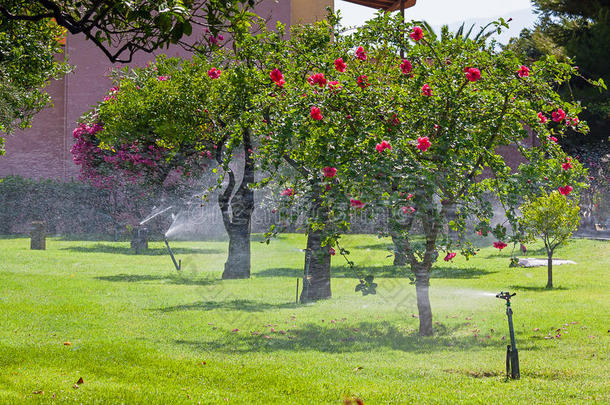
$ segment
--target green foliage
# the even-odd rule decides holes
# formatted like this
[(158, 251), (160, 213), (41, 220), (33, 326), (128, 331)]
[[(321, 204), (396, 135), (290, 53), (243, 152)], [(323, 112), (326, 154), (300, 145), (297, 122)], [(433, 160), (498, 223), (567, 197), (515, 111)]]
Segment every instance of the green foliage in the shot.
[[(0, 134), (9, 134), (18, 128), (27, 128), (30, 124), (33, 115), (51, 103), (50, 96), (43, 90), (50, 80), (58, 78), (69, 71), (69, 67), (57, 56), (64, 52), (59, 40), (63, 34), (63, 30), (50, 20), (46, 19), (33, 23), (28, 23), (21, 21), (12, 21), (0, 15)], [(0, 154), (3, 154), (3, 140), (0, 136)]]
[[(252, 14), (248, 10), (254, 6), (255, 0), (209, 0), (205, 1), (189, 0), (139, 0), (135, 1), (121, 0), (71, 0), (63, 1), (59, 4), (43, 0), (39, 0), (24, 2), (20, 0), (5, 0), (0, 7), (0, 13), (3, 19), (22, 22), (27, 26), (46, 20), (51, 17), (60, 25), (73, 34), (82, 34), (96, 46), (113, 62), (129, 63), (136, 52), (150, 52), (177, 43), (189, 49), (202, 41), (215, 47), (221, 32), (232, 26), (242, 26)], [(193, 27), (205, 34), (189, 41), (183, 40), (193, 34)]]
[(573, 233), (578, 227), (580, 219), (580, 209), (574, 201), (561, 194), (557, 191), (553, 191), (552, 193), (543, 195), (539, 197), (531, 199), (520, 207), (522, 215), (521, 223), (524, 227), (530, 241), (540, 237), (544, 242), (545, 246), (550, 258), (557, 247), (567, 242)]
[[(579, 71), (586, 77), (599, 78), (601, 84), (610, 80), (610, 61), (607, 56), (610, 45), (610, 4), (606, 1), (552, 0), (534, 0), (533, 3), (540, 17), (534, 30), (523, 30), (519, 38), (512, 40), (508, 47), (531, 60), (537, 60), (549, 54), (567, 60), (571, 60), (579, 67)], [(562, 93), (582, 102), (585, 109), (583, 116), (592, 128), (591, 137), (584, 142), (595, 143), (608, 141), (610, 107), (607, 91), (599, 91), (606, 86), (595, 88), (588, 80), (578, 77), (567, 86), (562, 87)], [(582, 138), (571, 136), (567, 146), (573, 148), (583, 143)]]

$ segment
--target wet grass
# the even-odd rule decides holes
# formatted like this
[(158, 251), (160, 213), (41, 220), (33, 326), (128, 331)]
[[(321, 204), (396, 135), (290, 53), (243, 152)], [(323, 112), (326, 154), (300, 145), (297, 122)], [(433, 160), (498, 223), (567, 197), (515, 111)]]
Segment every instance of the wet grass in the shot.
[[(48, 239), (46, 251), (30, 251), (27, 238), (0, 237), (0, 403), (216, 403), (261, 404), (339, 403), (347, 396), (358, 396), (368, 403), (600, 403), (609, 402), (610, 292), (610, 242), (578, 240), (555, 255), (579, 263), (554, 267), (555, 290), (546, 290), (546, 268), (508, 268), (511, 252), (485, 248), (470, 262), (457, 257), (453, 263), (439, 262), (433, 271), (431, 294), (436, 333), (432, 338), (419, 338), (415, 294), (406, 269), (392, 266), (387, 249), (388, 240), (352, 234), (341, 239), (360, 271), (377, 276), (378, 295), (362, 297), (353, 291), (358, 279), (340, 256), (333, 257), (333, 299), (315, 304), (295, 305), (296, 279), (302, 273), (304, 238), (300, 235), (286, 235), (269, 246), (253, 241), (253, 277), (248, 280), (220, 280), (227, 242), (172, 242), (172, 247), (183, 264), (183, 273), (176, 272), (161, 242), (151, 242), (149, 254), (133, 255), (128, 243)], [(503, 303), (488, 294), (508, 289), (518, 292), (513, 304), (522, 380), (505, 382), (506, 321)], [(539, 244), (529, 250), (539, 253)]]

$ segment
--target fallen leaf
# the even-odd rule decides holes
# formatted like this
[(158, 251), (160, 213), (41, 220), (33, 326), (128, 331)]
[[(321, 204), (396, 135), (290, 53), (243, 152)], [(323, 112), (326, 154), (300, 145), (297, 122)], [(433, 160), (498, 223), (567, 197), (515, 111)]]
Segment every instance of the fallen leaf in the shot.
[(84, 383), (84, 381), (82, 377), (80, 377), (76, 383), (76, 384), (80, 385)]
[(74, 389), (78, 389), (79, 387), (79, 385), (78, 384), (74, 384), (73, 387)]
[(67, 341), (62, 344), (65, 346), (71, 346), (71, 342)]
[(32, 394), (43, 395), (44, 393), (44, 391), (42, 390), (36, 390), (32, 392)]
[(352, 370), (355, 372), (357, 372), (363, 369), (363, 368), (362, 366), (358, 366)]

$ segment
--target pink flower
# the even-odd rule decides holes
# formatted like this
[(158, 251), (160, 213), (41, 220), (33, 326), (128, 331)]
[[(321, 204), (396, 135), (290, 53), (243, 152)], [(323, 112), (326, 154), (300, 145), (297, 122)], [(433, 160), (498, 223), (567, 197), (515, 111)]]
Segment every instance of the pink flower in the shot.
[(566, 116), (565, 112), (560, 108), (557, 111), (552, 113), (552, 117), (553, 121), (558, 122), (560, 122), (564, 120)]
[(520, 77), (524, 77), (529, 76), (530, 69), (527, 67), (523, 65), (522, 64), (520, 68), (517, 72), (518, 76)]
[(549, 136), (548, 139), (552, 142), (557, 143), (558, 139), (557, 138), (553, 136)]
[(565, 185), (567, 186), (560, 187), (558, 188), (559, 192), (563, 195), (568, 195), (573, 191), (573, 187), (569, 185)]
[(456, 253), (452, 252), (449, 253), (448, 252), (444, 259), (444, 261), (449, 261), (453, 259), (456, 255)]
[(323, 119), (323, 117), (319, 108), (314, 106), (310, 108), (312, 109), (311, 110), (310, 114), (312, 119), (319, 121)]
[(410, 34), (410, 38), (415, 41), (419, 41), (419, 40), (423, 39), (424, 36), (422, 28), (418, 26), (414, 26)]
[(404, 74), (406, 74), (410, 73), (412, 69), (412, 65), (411, 62), (405, 59), (402, 62), (400, 65), (401, 72)]
[(289, 197), (294, 195), (294, 192), (292, 188), (286, 188), (281, 194), (281, 196), (289, 196)]
[(329, 254), (332, 256), (334, 256), (336, 253), (335, 249), (333, 247), (329, 247)]
[(212, 79), (217, 79), (219, 78), (221, 74), (221, 70), (220, 70), (216, 68), (211, 68), (213, 69), (208, 70), (207, 75)]
[(357, 58), (363, 61), (367, 60), (367, 56), (362, 46), (359, 46), (355, 53)]
[(377, 144), (376, 146), (376, 150), (381, 153), (382, 152), (387, 149), (389, 150), (393, 149), (392, 148), (388, 141), (383, 140), (382, 142)]
[(332, 178), (336, 175), (337, 171), (338, 170), (334, 167), (329, 167), (327, 166), (322, 169), (324, 177), (331, 178)]
[(357, 208), (359, 209), (364, 208), (365, 204), (359, 200), (354, 199), (350, 199), (350, 206), (353, 208)]
[(467, 79), (472, 82), (475, 82), (481, 78), (481, 73), (479, 69), (477, 68), (468, 68), (466, 75)]
[(419, 137), (418, 139), (418, 143), (417, 148), (422, 151), (425, 152), (431, 145), (431, 144), (428, 137)]
[(506, 247), (507, 247), (507, 244), (501, 241), (497, 241), (493, 243), (493, 247), (498, 249), (501, 250)]
[(570, 157), (568, 157), (565, 163), (562, 164), (562, 168), (565, 172), (566, 171), (570, 169), (573, 168)]
[(410, 214), (415, 212), (415, 208), (411, 206), (405, 206), (401, 207), (401, 209), (404, 214)]
[(424, 84), (421, 89), (422, 95), (427, 96), (432, 96), (432, 91), (431, 87), (427, 84)]
[(344, 62), (342, 58), (337, 58), (334, 62), (335, 68), (337, 71), (342, 73), (345, 72), (346, 68), (346, 64)]
[(322, 88), (327, 84), (327, 80), (324, 75), (323, 73), (316, 73), (311, 76), (307, 79), (310, 85), (315, 86), (313, 85), (317, 85), (321, 88)]
[(169, 78), (169, 76), (158, 76), (158, 81), (167, 81)]
[(335, 93), (342, 89), (342, 88), (341, 84), (337, 81), (330, 81), (328, 84), (329, 89), (333, 92)]
[(574, 126), (578, 125), (579, 121), (578, 117), (574, 117), (573, 119), (572, 117), (572, 123), (570, 123)]
[(364, 88), (370, 85), (368, 82), (368, 78), (366, 75), (362, 75), (357, 78), (357, 83), (360, 88)]
[(271, 80), (279, 86), (282, 87), (285, 83), (284, 77), (281, 71), (277, 68), (276, 68), (271, 71), (269, 77), (270, 75)]
[(537, 115), (540, 121), (540, 123), (545, 124), (547, 121), (547, 117), (542, 114), (542, 112), (538, 112), (538, 114)]

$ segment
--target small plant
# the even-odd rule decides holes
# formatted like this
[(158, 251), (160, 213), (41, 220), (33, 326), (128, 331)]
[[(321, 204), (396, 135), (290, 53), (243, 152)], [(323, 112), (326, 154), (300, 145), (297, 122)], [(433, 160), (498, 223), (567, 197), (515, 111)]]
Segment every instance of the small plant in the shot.
[(545, 194), (540, 197), (530, 200), (521, 206), (522, 222), (529, 241), (539, 237), (544, 241), (548, 262), (548, 279), (546, 288), (553, 288), (552, 269), (552, 259), (555, 249), (559, 246), (566, 243), (573, 233), (577, 229), (580, 217), (579, 214), (580, 208), (576, 203), (557, 191), (554, 191), (550, 194)]

